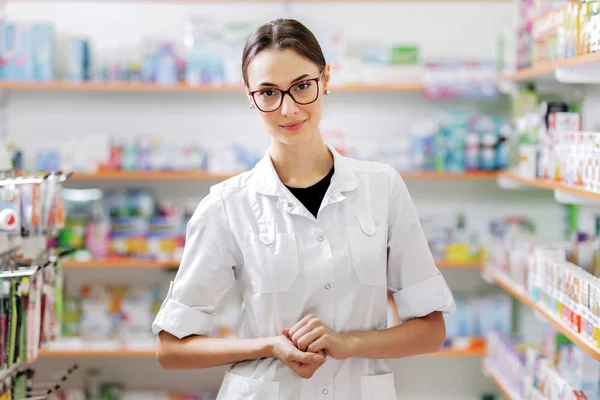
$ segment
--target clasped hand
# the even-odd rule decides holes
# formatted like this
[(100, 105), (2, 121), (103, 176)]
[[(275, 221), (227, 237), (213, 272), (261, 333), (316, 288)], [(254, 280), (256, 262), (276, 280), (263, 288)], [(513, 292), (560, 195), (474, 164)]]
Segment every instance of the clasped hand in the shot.
[(347, 359), (350, 355), (350, 344), (348, 339), (327, 327), (322, 321), (313, 315), (308, 315), (291, 328), (282, 330), (282, 337), (278, 338), (277, 345), (278, 351), (277, 358), (281, 359), (286, 365), (300, 376), (307, 379), (311, 377), (318, 368), (324, 364), (327, 355), (339, 360)]

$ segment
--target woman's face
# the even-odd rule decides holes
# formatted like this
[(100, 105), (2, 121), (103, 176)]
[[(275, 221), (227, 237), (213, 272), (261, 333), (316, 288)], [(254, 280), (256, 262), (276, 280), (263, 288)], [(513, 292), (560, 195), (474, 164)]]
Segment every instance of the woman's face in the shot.
[[(257, 111), (263, 125), (273, 139), (288, 145), (298, 145), (306, 142), (315, 135), (320, 135), (319, 126), (322, 116), (322, 98), (329, 81), (328, 68), (322, 74), (318, 66), (292, 50), (267, 50), (258, 54), (248, 66), (247, 75), (249, 89), (248, 98), (251, 104), (259, 107)], [(289, 90), (299, 102), (309, 102), (314, 98), (312, 90), (316, 90), (317, 82), (308, 80), (321, 77), (318, 86), (318, 97), (313, 103), (304, 105), (296, 103), (288, 94), (283, 95), (283, 101), (280, 107), (272, 112), (264, 112), (259, 109), (267, 109), (268, 105), (278, 103), (278, 92), (272, 89)], [(254, 95), (255, 103), (249, 92), (258, 91)]]

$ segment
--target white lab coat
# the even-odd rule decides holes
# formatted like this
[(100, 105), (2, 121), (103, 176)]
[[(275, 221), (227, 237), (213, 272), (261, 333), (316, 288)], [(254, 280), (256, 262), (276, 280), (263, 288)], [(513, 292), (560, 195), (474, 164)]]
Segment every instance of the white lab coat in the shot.
[[(259, 338), (279, 335), (284, 328), (290, 328), (307, 314), (314, 314), (336, 332), (348, 332), (386, 329), (388, 320), (387, 291), (392, 291), (402, 321), (426, 315), (434, 311), (453, 312), (455, 308), (453, 296), (433, 260), (415, 208), (404, 182), (393, 168), (382, 164), (355, 160), (342, 156), (328, 145), (334, 157), (335, 172), (316, 219), (291, 193), (278, 178), (268, 152), (254, 169), (212, 187), (210, 193), (200, 204), (188, 224), (186, 244), (180, 268), (152, 327), (155, 334), (164, 330), (180, 338), (190, 335), (210, 335), (214, 313), (239, 289), (244, 299), (237, 335), (241, 338)], [(279, 360), (267, 358), (236, 363), (228, 370), (217, 399), (230, 400), (305, 400), (326, 399), (349, 400), (396, 400), (394, 378), (386, 360), (355, 358), (339, 361), (330, 357), (309, 381), (299, 378)]]

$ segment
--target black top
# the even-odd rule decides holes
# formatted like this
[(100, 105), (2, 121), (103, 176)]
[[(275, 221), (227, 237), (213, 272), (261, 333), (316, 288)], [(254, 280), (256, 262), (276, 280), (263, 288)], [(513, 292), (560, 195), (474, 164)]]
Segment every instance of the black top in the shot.
[(333, 166), (329, 173), (320, 181), (313, 185), (306, 188), (295, 188), (285, 185), (290, 191), (307, 209), (311, 213), (317, 218), (318, 211), (327, 191), (334, 173), (334, 169)]

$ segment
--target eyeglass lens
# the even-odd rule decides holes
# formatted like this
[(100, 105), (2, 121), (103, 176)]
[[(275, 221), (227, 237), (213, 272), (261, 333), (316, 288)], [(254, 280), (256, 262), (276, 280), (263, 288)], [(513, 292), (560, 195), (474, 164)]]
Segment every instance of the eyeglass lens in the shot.
[[(253, 94), (254, 99), (257, 106), (260, 110), (267, 112), (276, 110), (281, 106), (283, 99), (283, 93), (280, 89), (272, 88), (266, 88)], [(295, 102), (302, 105), (314, 102), (318, 96), (318, 85), (316, 81), (303, 81), (292, 86), (289, 90), (289, 94)]]

